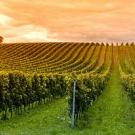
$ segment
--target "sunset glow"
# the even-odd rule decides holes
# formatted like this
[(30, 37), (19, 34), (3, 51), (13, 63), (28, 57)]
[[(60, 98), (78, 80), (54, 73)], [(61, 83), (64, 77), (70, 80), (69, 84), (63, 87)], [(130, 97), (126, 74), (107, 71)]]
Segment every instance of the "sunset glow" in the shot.
[(24, 0), (23, 1), (17, 0), (4, 0), (0, 2), (0, 28), (1, 30), (0, 35), (4, 37), (6, 42), (35, 42), (40, 41), (38, 42), (45, 41), (82, 41), (86, 42), (90, 41), (99, 42), (131, 42), (135, 41), (135, 17), (134, 19), (135, 13), (135, 1), (133, 0), (73, 0), (30, 0), (32, 1)]

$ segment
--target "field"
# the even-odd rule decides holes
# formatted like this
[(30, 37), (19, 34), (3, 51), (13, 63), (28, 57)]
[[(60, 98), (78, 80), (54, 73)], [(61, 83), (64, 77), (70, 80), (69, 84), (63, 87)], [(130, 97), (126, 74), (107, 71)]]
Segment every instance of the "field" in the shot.
[[(135, 47), (134, 43), (118, 44), (90, 43), (55, 42), (50, 42), (46, 43), (17, 43), (1, 44), (0, 49), (0, 135), (76, 135), (82, 135), (86, 134), (91, 135), (135, 135), (135, 57)], [(73, 129), (72, 126), (73, 111), (74, 112), (75, 124)], [(75, 96), (73, 96), (73, 88), (75, 88)], [(74, 103), (75, 108), (72, 107)], [(75, 98), (75, 103), (73, 102)]]

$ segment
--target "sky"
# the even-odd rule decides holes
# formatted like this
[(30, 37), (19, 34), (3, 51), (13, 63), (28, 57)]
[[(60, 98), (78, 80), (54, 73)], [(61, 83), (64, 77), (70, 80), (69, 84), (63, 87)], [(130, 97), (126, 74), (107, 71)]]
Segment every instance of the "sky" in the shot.
[(82, 42), (135, 42), (135, 0), (0, 0), (0, 36), (4, 36), (4, 42), (30, 42), (59, 41)]

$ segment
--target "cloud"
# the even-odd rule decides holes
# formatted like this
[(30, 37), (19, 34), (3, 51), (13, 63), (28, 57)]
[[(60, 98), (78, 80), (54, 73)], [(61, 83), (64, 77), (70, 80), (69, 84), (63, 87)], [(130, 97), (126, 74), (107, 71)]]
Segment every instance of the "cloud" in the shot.
[[(52, 34), (51, 38), (50, 36), (49, 38), (49, 34), (47, 30), (47, 29), (40, 27), (39, 27), (32, 25), (25, 25), (23, 26), (22, 26), (14, 28), (10, 27), (4, 31), (5, 37), (5, 42), (31, 42), (46, 41), (58, 41), (58, 40), (54, 38), (52, 39), (53, 36), (57, 34)], [(11, 30), (12, 28), (12, 32)]]
[(7, 26), (9, 23), (11, 19), (10, 17), (2, 14), (0, 14), (0, 26), (3, 27)]
[(0, 25), (1, 33), (5, 38), (5, 42), (12, 42), (49, 41), (93, 41), (98, 42), (96, 41), (113, 42), (121, 42), (134, 41), (135, 34), (134, 29), (135, 31), (135, 20), (134, 16), (135, 12), (134, 5), (135, 7), (135, 1), (133, 0), (91, 0), (49, 0), (33, 0), (29, 1), (25, 0), (22, 1), (18, 0), (5, 0), (0, 2)]

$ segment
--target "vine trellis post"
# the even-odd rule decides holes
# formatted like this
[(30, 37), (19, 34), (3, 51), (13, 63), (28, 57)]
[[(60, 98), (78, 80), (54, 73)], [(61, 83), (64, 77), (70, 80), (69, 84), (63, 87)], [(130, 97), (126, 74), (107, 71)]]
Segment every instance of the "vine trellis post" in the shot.
[(75, 101), (76, 87), (76, 80), (72, 81), (74, 82), (73, 85), (73, 95), (72, 108), (72, 128), (74, 128), (75, 124)]

